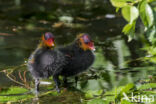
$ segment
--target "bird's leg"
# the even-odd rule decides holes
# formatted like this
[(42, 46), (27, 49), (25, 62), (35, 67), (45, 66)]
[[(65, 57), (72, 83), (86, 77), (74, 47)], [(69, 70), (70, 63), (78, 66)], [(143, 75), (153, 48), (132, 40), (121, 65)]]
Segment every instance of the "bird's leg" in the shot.
[(53, 75), (53, 79), (55, 83), (57, 92), (59, 93), (60, 92), (59, 85), (60, 82), (59, 81), (58, 75)]
[(66, 84), (69, 83), (67, 81), (67, 77), (63, 77), (63, 81), (65, 85)]
[(77, 88), (77, 83), (79, 78), (78, 77), (78, 76), (75, 77), (75, 82)]
[(63, 77), (63, 86), (66, 87), (67, 87), (68, 82), (67, 81), (67, 77)]
[(39, 86), (40, 82), (39, 79), (35, 79), (35, 92), (37, 96), (39, 92)]

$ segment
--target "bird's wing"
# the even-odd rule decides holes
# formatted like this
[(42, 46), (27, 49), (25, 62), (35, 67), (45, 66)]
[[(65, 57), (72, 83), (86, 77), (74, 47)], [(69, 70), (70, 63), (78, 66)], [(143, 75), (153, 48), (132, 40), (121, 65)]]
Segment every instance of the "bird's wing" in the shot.
[(43, 67), (44, 68), (48, 66), (50, 66), (55, 63), (56, 58), (56, 54), (53, 52), (49, 53), (51, 52), (46, 52), (43, 54), (42, 55), (40, 58), (40, 63)]

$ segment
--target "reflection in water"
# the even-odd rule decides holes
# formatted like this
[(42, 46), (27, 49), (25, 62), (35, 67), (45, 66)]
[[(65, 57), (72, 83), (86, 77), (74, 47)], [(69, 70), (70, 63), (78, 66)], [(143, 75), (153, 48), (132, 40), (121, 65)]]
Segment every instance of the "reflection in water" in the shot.
[(32, 104), (40, 104), (39, 99), (38, 97), (34, 97), (32, 101)]

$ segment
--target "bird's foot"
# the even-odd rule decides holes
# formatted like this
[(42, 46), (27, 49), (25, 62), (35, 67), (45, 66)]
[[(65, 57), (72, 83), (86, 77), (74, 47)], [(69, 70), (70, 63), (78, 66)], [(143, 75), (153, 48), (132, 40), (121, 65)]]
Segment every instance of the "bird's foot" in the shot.
[(56, 90), (59, 94), (60, 93), (60, 89), (57, 87), (56, 86)]
[(60, 92), (59, 85), (60, 81), (59, 80), (58, 75), (53, 75), (53, 79), (55, 83), (56, 87), (56, 90), (59, 94)]
[(78, 81), (79, 79), (76, 75), (75, 80), (75, 87), (77, 87)]

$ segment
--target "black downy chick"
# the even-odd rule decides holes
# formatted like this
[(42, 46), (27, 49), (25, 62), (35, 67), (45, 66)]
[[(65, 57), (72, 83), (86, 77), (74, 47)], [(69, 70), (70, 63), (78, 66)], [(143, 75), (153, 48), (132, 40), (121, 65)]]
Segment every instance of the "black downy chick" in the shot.
[[(78, 36), (74, 42), (73, 42), (69, 45), (68, 46), (59, 48), (59, 52), (60, 50), (65, 55), (67, 63), (63, 68), (60, 73), (60, 75), (64, 76), (64, 83), (67, 83), (67, 77), (73, 76), (78, 74), (86, 70), (93, 64), (95, 57), (93, 51), (95, 50), (94, 43), (91, 39), (89, 35), (84, 33), (83, 33), (79, 35)], [(75, 77), (76, 83), (77, 84), (78, 77)]]
[(56, 85), (56, 89), (58, 92), (60, 91), (58, 85), (59, 87), (59, 83), (58, 74), (62, 69), (62, 67), (65, 63), (65, 58), (63, 54), (58, 50), (54, 49), (55, 44), (54, 43), (54, 37), (52, 33), (48, 32), (42, 36), (42, 38), (41, 42), (38, 46), (37, 49), (33, 52), (28, 61), (28, 68), (32, 75), (35, 80), (35, 88), (36, 94), (38, 94), (40, 81), (38, 81), (42, 78), (47, 78), (51, 76), (53, 76), (53, 79)]

